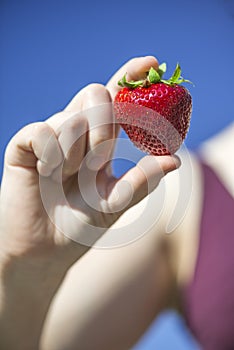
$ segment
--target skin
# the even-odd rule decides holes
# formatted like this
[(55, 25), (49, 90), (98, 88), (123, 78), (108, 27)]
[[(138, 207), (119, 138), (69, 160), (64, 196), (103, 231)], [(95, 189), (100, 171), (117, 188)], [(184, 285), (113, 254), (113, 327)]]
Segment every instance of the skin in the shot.
[[(181, 291), (193, 277), (198, 253), (200, 225), (203, 200), (203, 179), (199, 161), (195, 155), (184, 152), (180, 152), (182, 163), (181, 167), (167, 175), (164, 180), (167, 193), (162, 214), (158, 222), (144, 236), (128, 245), (114, 249), (91, 249), (82, 260), (73, 265), (62, 286), (56, 296), (47, 316), (42, 339), (42, 349), (77, 349), (77, 343), (83, 349), (130, 349), (138, 340), (152, 321), (163, 309), (174, 308), (183, 315), (183, 306), (181, 296)], [(234, 171), (233, 164), (227, 161), (232, 158), (234, 127), (233, 123), (201, 146), (199, 152), (203, 159), (213, 170), (233, 197), (233, 181)], [(118, 221), (115, 226), (131, 221), (132, 216), (136, 217), (140, 216), (144, 201), (143, 200)], [(182, 215), (169, 235), (165, 235), (171, 223), (169, 219), (174, 211), (177, 205), (182, 208)], [(155, 206), (161, 206), (160, 193), (161, 182), (153, 193)], [(183, 203), (186, 199), (184, 192), (190, 192), (189, 200), (184, 208)], [(138, 224), (137, 230), (144, 230)]]
[[(95, 345), (95, 349), (130, 349), (137, 341), (157, 315), (166, 308), (173, 308), (182, 313), (179, 293), (181, 288), (192, 277), (197, 251), (197, 235), (199, 227), (201, 193), (194, 185), (189, 204), (186, 208), (187, 214), (170, 235), (165, 235), (168, 224), (168, 219), (174, 211), (174, 205), (178, 199), (178, 191), (174, 190), (178, 180), (182, 176), (188, 176), (187, 158), (182, 155), (182, 164), (180, 169), (167, 175), (164, 180), (169, 193), (163, 204), (156, 198), (160, 198), (160, 185), (152, 194), (155, 207), (164, 205), (164, 210), (160, 218), (145, 235), (127, 245), (111, 249), (91, 249), (82, 260), (73, 265), (56, 297), (47, 317), (42, 338), (42, 349), (77, 349), (77, 343), (83, 349), (92, 349)], [(115, 227), (131, 220), (132, 216), (136, 217), (141, 215), (144, 199), (116, 223)], [(191, 173), (194, 182), (200, 181), (199, 166), (193, 157)], [(142, 225), (135, 226), (135, 230), (143, 230), (144, 215)], [(134, 221), (129, 229), (134, 229)]]
[[(90, 128), (90, 119), (85, 110), (111, 102), (118, 89), (116, 83), (126, 70), (128, 73), (128, 79), (144, 78), (145, 73), (151, 66), (158, 67), (158, 61), (152, 56), (131, 60), (122, 67), (110, 81), (106, 87), (98, 84), (91, 84), (78, 93), (63, 111), (53, 116), (44, 122), (27, 125), (14, 136), (8, 145), (5, 156), (4, 173), (1, 188), (0, 215), (0, 276), (1, 280), (0, 295), (0, 332), (1, 346), (5, 349), (38, 349), (43, 325), (51, 302), (70, 267), (85, 254), (90, 248), (67, 238), (63, 233), (70, 232), (79, 236), (74, 237), (79, 240), (80, 235), (90, 235), (90, 224), (103, 227), (99, 235), (104, 233), (118, 218), (125, 211), (145, 197), (148, 193), (147, 181), (152, 191), (165, 174), (179, 167), (180, 163), (177, 157), (159, 157), (147, 156), (120, 179), (113, 178), (109, 164), (103, 166), (103, 158), (108, 159), (113, 151), (114, 141), (111, 147), (98, 148), (104, 141), (112, 139), (117, 135), (117, 130), (113, 130), (111, 113), (105, 113), (106, 127), (99, 126), (103, 116), (97, 113), (94, 129)], [(95, 170), (100, 169), (97, 179), (98, 190), (104, 198), (98, 196), (94, 198), (99, 211), (90, 209), (83, 200), (80, 191), (76, 185), (77, 172), (83, 160), (84, 168), (88, 177)], [(67, 199), (72, 203), (72, 209), (65, 201), (59, 208), (53, 205), (49, 208), (50, 220), (42, 201), (39, 182), (40, 178), (45, 179), (50, 190), (58, 181), (62, 163), (62, 180)], [(129, 184), (127, 191), (132, 190), (131, 202), (126, 203), (125, 183)], [(82, 136), (73, 145), (70, 150), (68, 146), (74, 141), (74, 135), (81, 132)], [(70, 219), (73, 211), (78, 218), (75, 225)], [(84, 189), (89, 189), (90, 184), (88, 181), (82, 185)], [(44, 147), (49, 141), (49, 145), (44, 152)], [(95, 240), (91, 240), (90, 245), (94, 244)], [(116, 201), (116, 190), (119, 194)], [(101, 150), (101, 157), (97, 152)]]
[[(197, 257), (199, 226), (203, 196), (202, 191), (202, 176), (198, 161), (194, 155), (179, 154), (182, 160), (181, 168), (177, 157), (147, 157), (120, 180), (113, 178), (109, 164), (103, 167), (103, 158), (108, 159), (113, 152), (114, 142), (110, 141), (112, 148), (101, 147), (102, 143), (115, 137), (119, 131), (107, 125), (90, 130), (83, 135), (67, 154), (68, 147), (77, 133), (87, 131), (90, 123), (88, 109), (111, 101), (118, 90), (116, 83), (127, 70), (129, 79), (142, 79), (149, 68), (153, 65), (157, 70), (158, 62), (153, 56), (130, 60), (116, 73), (106, 86), (91, 84), (74, 97), (65, 110), (42, 123), (30, 125), (20, 131), (11, 141), (6, 152), (4, 175), (1, 189), (0, 216), (0, 276), (1, 280), (0, 295), (0, 332), (1, 346), (5, 349), (94, 349), (130, 349), (156, 316), (165, 308), (174, 307), (181, 312), (180, 290), (192, 278)], [(93, 240), (91, 248), (66, 238), (61, 232), (72, 232), (77, 240), (84, 234), (89, 235), (90, 223), (104, 227), (100, 234), (109, 233), (109, 227), (122, 230), (123, 225), (129, 224), (129, 230), (145, 231), (144, 218), (136, 226), (132, 219), (142, 215), (148, 196), (147, 181), (150, 185), (151, 195), (155, 204), (154, 210), (163, 208), (159, 220), (154, 223), (142, 237), (120, 247), (108, 249), (99, 249)], [(39, 176), (48, 181), (51, 188), (58, 182), (58, 168), (64, 156), (63, 179), (64, 188), (76, 214), (82, 220), (74, 227), (71, 220), (71, 208), (66, 204), (58, 211), (52, 206), (49, 220), (41, 198)], [(115, 209), (114, 213), (104, 213), (106, 202), (97, 197), (96, 202), (102, 212), (101, 216), (83, 203), (81, 194), (75, 185), (74, 179), (83, 160), (85, 160), (85, 174), (90, 174), (100, 168), (97, 184), (104, 197)], [(215, 168), (224, 169), (218, 173), (228, 189), (232, 189), (233, 169), (226, 169), (222, 160), (232, 156), (219, 158), (214, 152), (222, 143), (219, 138), (212, 140), (211, 147), (203, 147), (204, 158)], [(183, 214), (172, 226), (172, 234), (167, 235), (171, 217), (182, 190), (180, 179), (187, 179), (190, 196)], [(124, 178), (133, 188), (132, 200), (124, 207), (126, 190)], [(43, 154), (44, 145), (52, 134), (52, 140), (47, 153)], [(163, 204), (160, 199), (160, 192), (163, 185), (167, 189)], [(103, 114), (96, 113), (97, 126), (103, 119)], [(224, 140), (233, 140), (233, 126), (231, 136), (224, 135)], [(221, 153), (233, 149), (231, 142)], [(104, 118), (111, 123), (111, 116), (107, 113)], [(115, 191), (117, 184), (119, 196), (115, 197)], [(83, 188), (90, 187), (88, 179)], [(53, 223), (60, 225), (59, 231)], [(63, 125), (65, 119), (70, 122)]]
[[(167, 308), (175, 308), (183, 317), (183, 306), (181, 298), (181, 291), (193, 277), (198, 253), (200, 225), (203, 199), (203, 180), (200, 165), (195, 155), (181, 152), (180, 155), (182, 163), (181, 167), (167, 175), (164, 180), (168, 193), (165, 198), (164, 209), (159, 221), (141, 238), (127, 245), (113, 249), (91, 249), (82, 260), (73, 265), (62, 286), (56, 296), (47, 316), (42, 339), (42, 349), (78, 349), (77, 343), (83, 349), (130, 349), (142, 335), (155, 317), (163, 310)], [(233, 185), (234, 167), (227, 160), (232, 158), (234, 124), (230, 124), (225, 130), (202, 145), (199, 151), (204, 161), (211, 166), (225, 186), (233, 196)], [(169, 219), (174, 211), (176, 202), (185, 211), (169, 235), (165, 235), (168, 230)], [(143, 207), (144, 199), (114, 225), (121, 225), (140, 215)], [(178, 178), (184, 186), (186, 192), (190, 192), (190, 196), (185, 209), (183, 206), (186, 196), (179, 197), (184, 188), (178, 185)], [(162, 181), (152, 194), (156, 205), (161, 205), (159, 192)], [(138, 225), (138, 230), (144, 229)]]

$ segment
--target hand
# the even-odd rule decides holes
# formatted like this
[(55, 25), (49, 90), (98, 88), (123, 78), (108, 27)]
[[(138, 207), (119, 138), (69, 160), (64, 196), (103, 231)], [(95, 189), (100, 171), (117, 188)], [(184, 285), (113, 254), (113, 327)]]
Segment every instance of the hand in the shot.
[[(117, 135), (118, 129), (113, 123), (111, 104), (112, 99), (118, 90), (117, 82), (124, 72), (128, 71), (128, 79), (140, 79), (151, 66), (157, 68), (158, 64), (155, 58), (149, 57), (132, 59), (116, 73), (105, 87), (98, 84), (92, 84), (81, 90), (63, 111), (53, 116), (44, 122), (28, 125), (17, 133), (10, 142), (6, 150), (4, 174), (1, 193), (1, 235), (2, 247), (6, 250), (11, 249), (11, 254), (22, 255), (31, 255), (44, 258), (49, 258), (55, 254), (62, 254), (64, 262), (72, 263), (126, 210), (147, 195), (149, 182), (152, 190), (158, 183), (164, 174), (178, 167), (178, 160), (174, 157), (160, 157), (146, 156), (132, 169), (120, 179), (114, 179), (109, 162), (114, 146), (113, 138)], [(77, 177), (81, 183), (77, 187)], [(59, 192), (61, 196), (57, 198)], [(81, 244), (74, 243), (73, 240)]]

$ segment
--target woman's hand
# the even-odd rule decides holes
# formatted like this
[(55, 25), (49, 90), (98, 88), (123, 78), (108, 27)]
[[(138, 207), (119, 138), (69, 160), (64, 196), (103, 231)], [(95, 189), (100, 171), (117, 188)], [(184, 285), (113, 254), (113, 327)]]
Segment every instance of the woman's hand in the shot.
[(35, 257), (51, 259), (53, 255), (60, 254), (64, 264), (71, 264), (75, 260), (104, 233), (123, 212), (147, 195), (149, 185), (152, 190), (165, 173), (176, 168), (178, 161), (173, 157), (160, 157), (146, 156), (132, 169), (120, 179), (116, 179), (112, 176), (110, 161), (118, 128), (114, 123), (111, 105), (112, 99), (118, 90), (117, 82), (124, 72), (128, 72), (130, 79), (139, 79), (153, 65), (156, 69), (158, 64), (155, 58), (151, 57), (133, 59), (119, 70), (105, 87), (98, 84), (92, 84), (81, 90), (63, 111), (53, 116), (44, 122), (31, 124), (19, 131), (10, 142), (6, 150), (4, 174), (1, 192), (1, 247), (12, 255), (31, 255)]

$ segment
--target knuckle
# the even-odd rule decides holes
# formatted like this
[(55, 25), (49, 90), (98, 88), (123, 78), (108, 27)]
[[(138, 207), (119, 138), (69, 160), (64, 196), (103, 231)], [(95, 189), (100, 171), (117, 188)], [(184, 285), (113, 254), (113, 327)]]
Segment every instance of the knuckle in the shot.
[(54, 132), (52, 128), (45, 122), (40, 122), (34, 124), (30, 134), (28, 138), (32, 141), (30, 142), (33, 148), (44, 143), (50, 142), (48, 141), (51, 140), (51, 136), (53, 139), (54, 133)]
[(128, 64), (134, 65), (133, 66), (139, 62), (139, 59), (141, 59), (141, 57), (133, 57), (135, 58), (131, 58), (128, 62)]
[(99, 83), (92, 83), (87, 86), (84, 91), (85, 97), (94, 97), (101, 96), (105, 98), (106, 100), (111, 101), (110, 94), (106, 87), (103, 85)]
[(5, 163), (7, 162), (12, 149), (12, 147), (14, 140), (14, 136), (9, 142), (6, 147), (5, 149), (4, 160), (5, 158)]
[(91, 91), (95, 92), (104, 90), (105, 88), (106, 87), (102, 84), (98, 83), (92, 83), (88, 85), (87, 84), (86, 90), (87, 92)]
[(42, 134), (46, 133), (51, 132), (51, 129), (47, 123), (43, 122), (40, 122), (32, 124), (31, 125), (32, 128), (30, 128), (33, 136), (36, 137), (41, 135)]
[(30, 144), (34, 138), (35, 132), (36, 129), (41, 127), (40, 125), (44, 123), (42, 122), (36, 122), (27, 125), (21, 128), (9, 141), (6, 147), (5, 152), (5, 156), (4, 156), (6, 163), (8, 159), (12, 158), (12, 155), (17, 153), (21, 147), (25, 147), (23, 146), (28, 143)]
[(46, 124), (51, 128), (58, 137), (60, 133), (61, 133), (65, 126), (69, 124), (71, 120), (75, 118), (77, 114), (76, 112), (64, 110), (65, 111), (61, 111), (55, 114), (48, 119), (46, 120)]
[(68, 119), (60, 126), (59, 131), (59, 136), (63, 133), (76, 136), (78, 137), (82, 136), (86, 131), (87, 133), (87, 125), (88, 125), (86, 116), (81, 114), (82, 115), (73, 115), (72, 117)]

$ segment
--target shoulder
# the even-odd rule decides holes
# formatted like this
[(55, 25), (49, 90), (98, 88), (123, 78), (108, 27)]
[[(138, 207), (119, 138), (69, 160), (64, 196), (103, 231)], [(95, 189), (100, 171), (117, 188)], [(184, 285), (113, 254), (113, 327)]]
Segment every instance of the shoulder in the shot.
[(206, 164), (207, 164), (212, 168), (229, 191), (234, 197), (234, 184), (233, 180), (234, 176), (234, 163), (233, 159), (234, 141), (234, 122), (233, 122), (218, 134), (202, 144), (199, 151)]
[(234, 195), (234, 164), (233, 160), (234, 138), (234, 122), (218, 134), (208, 140), (201, 145), (196, 154), (182, 151), (180, 154), (182, 161), (182, 167), (177, 171), (168, 175), (165, 179), (166, 187), (168, 191), (166, 209), (164, 221), (165, 232), (168, 232), (170, 236), (168, 240), (171, 248), (177, 281), (179, 286), (186, 284), (192, 278), (194, 271), (199, 247), (200, 231), (200, 224), (202, 215), (204, 192), (203, 172), (201, 164), (201, 161), (208, 165), (219, 177), (230, 193)]

